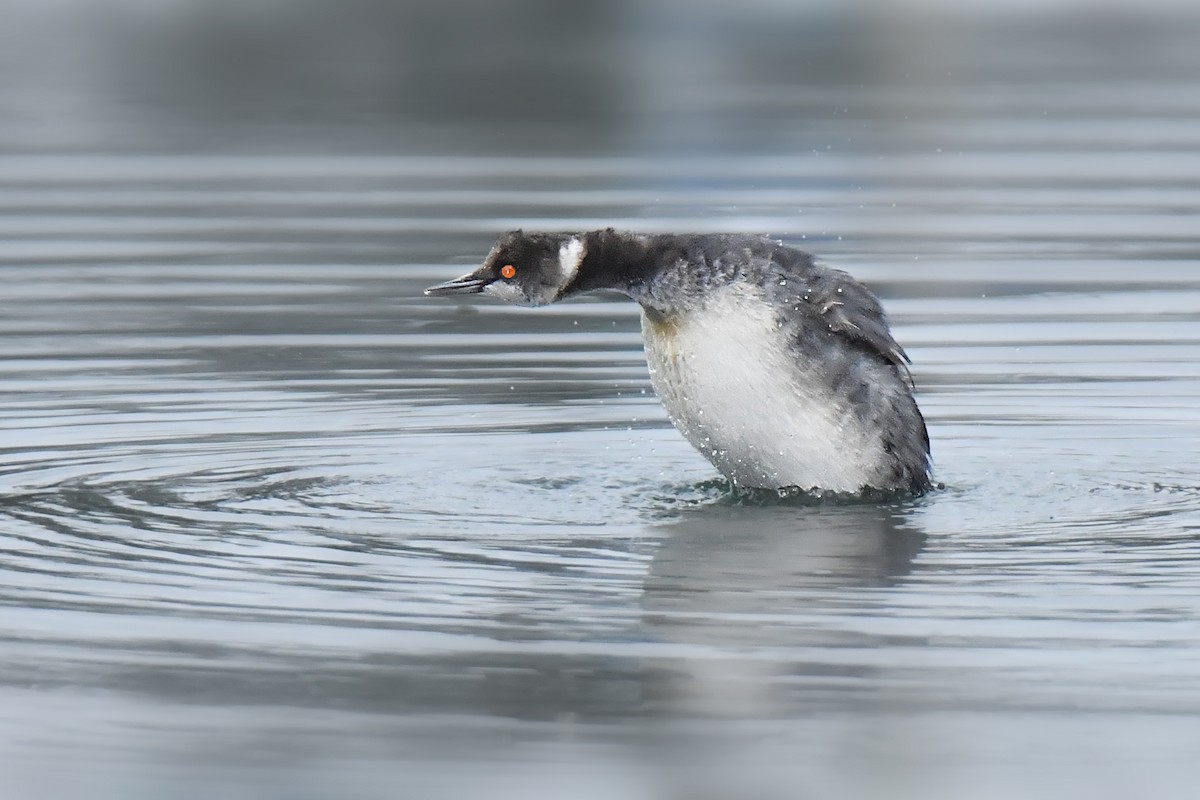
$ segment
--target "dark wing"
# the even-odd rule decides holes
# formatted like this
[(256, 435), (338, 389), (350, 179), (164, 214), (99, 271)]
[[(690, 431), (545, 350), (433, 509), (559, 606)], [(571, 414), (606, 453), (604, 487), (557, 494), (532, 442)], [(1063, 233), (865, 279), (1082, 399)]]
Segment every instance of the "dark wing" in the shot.
[(886, 316), (877, 298), (864, 286), (847, 273), (814, 262), (807, 255), (794, 250), (780, 248), (771, 259), (789, 280), (790, 285), (779, 287), (789, 289), (785, 303), (790, 301), (795, 309), (811, 319), (814, 314), (827, 326), (828, 330), (879, 356), (896, 367), (912, 386), (912, 379), (908, 367), (911, 361), (903, 349), (892, 337)]
[[(891, 334), (885, 314), (877, 298), (849, 274), (814, 262), (806, 253), (781, 246), (772, 253), (770, 268), (773, 279), (765, 282), (778, 308), (785, 309), (783, 317), (792, 324), (796, 343), (805, 356), (824, 365), (824, 372), (834, 391), (847, 398), (857, 413), (881, 431), (884, 451), (892, 455), (895, 478), (918, 492), (929, 486), (929, 440), (924, 420), (912, 395), (913, 382), (908, 369), (909, 358)], [(892, 365), (897, 381), (879, 383), (863, 373), (861, 358), (854, 356), (852, 351), (865, 352), (879, 358), (879, 365)], [(831, 339), (845, 346), (830, 348)]]
[(864, 286), (848, 274), (839, 270), (817, 266), (812, 275), (809, 288), (811, 301), (833, 332), (841, 334), (876, 352), (903, 372), (911, 386), (912, 380), (908, 367), (911, 361), (903, 349), (892, 337), (886, 316), (877, 298)]

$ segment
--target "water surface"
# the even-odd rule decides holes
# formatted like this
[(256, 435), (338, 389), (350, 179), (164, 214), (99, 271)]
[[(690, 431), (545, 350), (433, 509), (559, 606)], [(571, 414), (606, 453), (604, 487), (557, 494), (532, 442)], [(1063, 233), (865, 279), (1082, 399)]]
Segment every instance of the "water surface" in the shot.
[[(348, 151), (331, 144), (292, 154), (40, 146), (32, 137), (0, 157), (0, 551), (0, 744), (6, 796), (152, 796), (389, 797), (738, 797), (1184, 797), (1200, 775), (1200, 228), (1200, 84), (1193, 28), (1176, 21), (1124, 30), (1128, 59), (1069, 25), (1021, 29), (1025, 58), (984, 25), (963, 53), (933, 55), (971, 73), (917, 70), (895, 84), (853, 72), (809, 86), (716, 69), (701, 92), (673, 92), (686, 79), (665, 71), (646, 108), (612, 112), (625, 137), (551, 154), (498, 149), (475, 155)], [(769, 231), (855, 273), (881, 296), (911, 357), (944, 489), (917, 500), (845, 505), (740, 502), (670, 426), (648, 383), (634, 305), (604, 296), (537, 310), (423, 299), (421, 288), (463, 272), (506, 227), (579, 229), (610, 225), (641, 230)], [(668, 149), (663, 132), (674, 118), (714, 137)], [(738, 127), (749, 113), (772, 124)]]

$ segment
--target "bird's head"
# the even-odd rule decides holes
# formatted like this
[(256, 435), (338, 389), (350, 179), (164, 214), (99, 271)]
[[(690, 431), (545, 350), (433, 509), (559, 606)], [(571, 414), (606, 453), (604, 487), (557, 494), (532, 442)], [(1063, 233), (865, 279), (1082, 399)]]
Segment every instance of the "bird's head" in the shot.
[(481, 293), (509, 303), (532, 306), (544, 305), (559, 300), (568, 295), (585, 256), (585, 242), (581, 235), (566, 233), (525, 233), (519, 230), (503, 234), (491, 250), (481, 267), (462, 277), (433, 286), (425, 290), (425, 295), (437, 297)]

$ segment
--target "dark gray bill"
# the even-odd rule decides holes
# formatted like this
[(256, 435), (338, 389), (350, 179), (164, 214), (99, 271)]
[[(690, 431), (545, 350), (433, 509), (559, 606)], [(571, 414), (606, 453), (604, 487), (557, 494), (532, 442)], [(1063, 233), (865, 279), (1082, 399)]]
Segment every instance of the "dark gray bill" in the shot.
[(489, 281), (468, 275), (430, 287), (424, 290), (425, 296), (437, 297), (481, 293)]

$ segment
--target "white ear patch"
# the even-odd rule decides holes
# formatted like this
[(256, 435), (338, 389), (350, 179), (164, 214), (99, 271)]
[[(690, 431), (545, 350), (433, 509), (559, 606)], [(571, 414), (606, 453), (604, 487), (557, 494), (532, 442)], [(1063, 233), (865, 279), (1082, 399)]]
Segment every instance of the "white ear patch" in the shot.
[(585, 246), (583, 240), (576, 236), (566, 240), (559, 248), (560, 288), (565, 287), (570, 284), (578, 272), (585, 254)]

